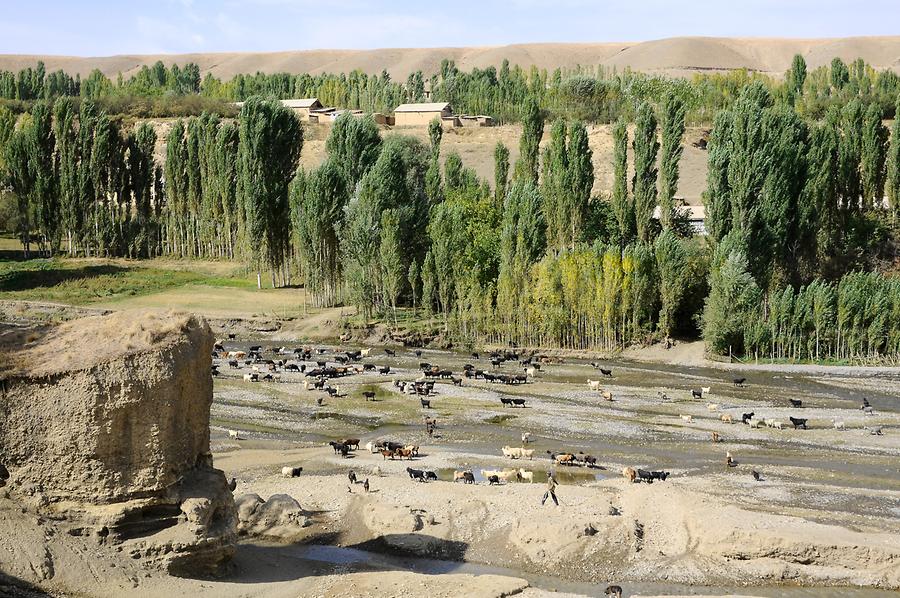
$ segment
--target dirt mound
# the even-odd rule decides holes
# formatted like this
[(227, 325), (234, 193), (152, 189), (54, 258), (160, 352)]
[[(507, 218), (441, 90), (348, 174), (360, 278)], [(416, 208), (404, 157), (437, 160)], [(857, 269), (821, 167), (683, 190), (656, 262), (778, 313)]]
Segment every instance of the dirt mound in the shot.
[(68, 522), (59, 531), (125, 550), (133, 557), (173, 571), (211, 569), (232, 555), (237, 513), (223, 473), (213, 468), (209, 445), (209, 418), (212, 390), (209, 361), (214, 337), (205, 321), (193, 315), (169, 312), (121, 312), (110, 315), (84, 318), (53, 327), (11, 329), (1, 334), (5, 366), (0, 383), (0, 463), (8, 474), (3, 494), (26, 511), (38, 515), (17, 523), (14, 506), (5, 521), (19, 532), (10, 552), (0, 551), (0, 560), (12, 553), (11, 569), (26, 580), (28, 571), (39, 572), (38, 580), (52, 578), (58, 573), (53, 552), (41, 542), (35, 547), (26, 536), (30, 528), (36, 538), (52, 536), (40, 527), (43, 519)]

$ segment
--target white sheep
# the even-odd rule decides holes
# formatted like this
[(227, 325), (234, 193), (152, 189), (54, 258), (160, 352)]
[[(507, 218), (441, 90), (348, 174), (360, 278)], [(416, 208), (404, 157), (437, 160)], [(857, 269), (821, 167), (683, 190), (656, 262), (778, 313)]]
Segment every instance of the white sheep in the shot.
[(288, 478), (298, 477), (302, 471), (303, 467), (291, 467), (287, 466), (282, 468), (281, 473), (283, 477)]
[(713, 412), (718, 410), (719, 408), (719, 404), (709, 402), (706, 406), (709, 411)]
[(710, 394), (711, 392), (711, 387), (701, 387), (701, 391), (704, 396)]
[(518, 478), (523, 481), (527, 480), (531, 484), (534, 480), (534, 472), (525, 470), (521, 468), (518, 471)]
[(228, 430), (228, 434), (230, 439), (235, 439), (235, 440), (239, 439), (239, 432), (235, 430)]
[(599, 390), (601, 381), (597, 380), (594, 380), (588, 379), (587, 382), (591, 390)]
[(833, 425), (835, 430), (845, 430), (845, 422), (832, 420)]
[(688, 423), (692, 423), (693, 420), (691, 415), (682, 415), (680, 416), (682, 420)]
[(360, 356), (363, 357), (367, 357), (370, 355), (371, 349), (372, 348), (365, 348), (367, 349), (362, 349), (360, 352)]
[(523, 444), (527, 444), (527, 443), (531, 442), (531, 433), (529, 432), (523, 432), (521, 438)]
[(509, 446), (505, 446), (501, 449), (504, 456), (508, 458), (515, 459), (521, 458), (523, 449), (510, 447)]

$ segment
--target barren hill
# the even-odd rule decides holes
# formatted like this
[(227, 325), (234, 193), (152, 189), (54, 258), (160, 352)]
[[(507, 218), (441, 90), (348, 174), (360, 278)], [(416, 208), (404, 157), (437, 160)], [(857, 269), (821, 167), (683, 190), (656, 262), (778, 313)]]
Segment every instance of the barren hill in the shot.
[(900, 69), (900, 36), (825, 39), (791, 39), (680, 37), (641, 42), (563, 44), (559, 43), (521, 44), (504, 46), (457, 48), (398, 48), (367, 50), (318, 50), (259, 53), (207, 53), (156, 55), (125, 55), (102, 57), (41, 56), (35, 55), (0, 55), (0, 69), (17, 70), (44, 61), (48, 70), (62, 69), (85, 76), (95, 67), (112, 77), (121, 72), (125, 77), (142, 66), (161, 60), (167, 64), (193, 62), (199, 65), (202, 71), (227, 79), (239, 73), (272, 72), (308, 73), (347, 72), (358, 69), (368, 73), (378, 73), (386, 69), (394, 78), (405, 78), (410, 72), (421, 70), (427, 75), (437, 72), (443, 58), (453, 59), (463, 71), (477, 67), (498, 66), (505, 57), (514, 65), (552, 69), (558, 67), (597, 66), (682, 76), (697, 72), (720, 71), (742, 68), (768, 73), (784, 73), (794, 54), (804, 55), (811, 69), (826, 64), (837, 56), (848, 62), (860, 57), (878, 69)]

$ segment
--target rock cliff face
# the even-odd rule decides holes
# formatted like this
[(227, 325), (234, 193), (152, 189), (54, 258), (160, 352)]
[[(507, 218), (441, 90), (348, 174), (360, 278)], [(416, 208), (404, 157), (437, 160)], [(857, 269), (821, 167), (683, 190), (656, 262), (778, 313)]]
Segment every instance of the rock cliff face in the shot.
[(213, 392), (209, 361), (214, 340), (206, 322), (194, 316), (167, 312), (120, 312), (109, 315), (85, 318), (42, 330), (7, 330), (0, 333), (0, 471), (6, 470), (5, 491), (29, 511), (69, 522), (72, 535), (91, 537), (174, 572), (201, 572), (228, 559), (233, 552), (237, 512), (223, 472), (213, 469), (209, 446), (209, 415)]

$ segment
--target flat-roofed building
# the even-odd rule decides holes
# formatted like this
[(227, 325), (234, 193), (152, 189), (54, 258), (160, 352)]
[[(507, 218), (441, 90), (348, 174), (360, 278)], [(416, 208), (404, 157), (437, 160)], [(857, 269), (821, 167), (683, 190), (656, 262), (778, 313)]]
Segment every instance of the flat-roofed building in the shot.
[(395, 125), (399, 127), (404, 126), (427, 126), (430, 121), (437, 118), (443, 122), (444, 126), (448, 126), (445, 121), (456, 122), (450, 104), (446, 102), (435, 102), (433, 103), (421, 103), (403, 104), (397, 107), (394, 112), (395, 121)]

